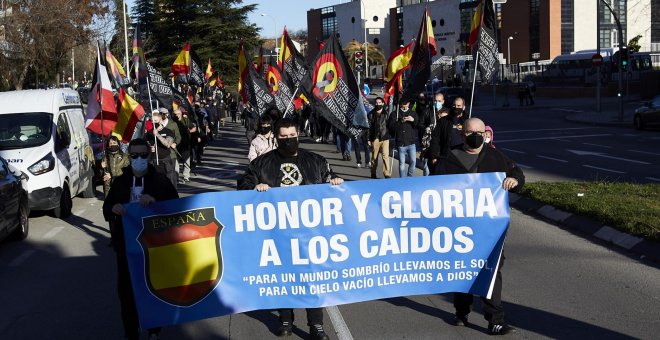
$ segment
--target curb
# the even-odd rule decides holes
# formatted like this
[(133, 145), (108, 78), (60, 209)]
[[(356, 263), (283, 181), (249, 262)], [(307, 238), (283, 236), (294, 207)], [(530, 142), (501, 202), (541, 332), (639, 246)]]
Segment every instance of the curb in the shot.
[(510, 202), (510, 206), (526, 213), (532, 213), (540, 216), (557, 223), (566, 228), (578, 231), (585, 234), (596, 238), (630, 252), (638, 255), (640, 260), (644, 260), (648, 259), (660, 264), (660, 244), (656, 242), (648, 240), (616, 230), (592, 218), (563, 211), (554, 207), (514, 193), (509, 193)]

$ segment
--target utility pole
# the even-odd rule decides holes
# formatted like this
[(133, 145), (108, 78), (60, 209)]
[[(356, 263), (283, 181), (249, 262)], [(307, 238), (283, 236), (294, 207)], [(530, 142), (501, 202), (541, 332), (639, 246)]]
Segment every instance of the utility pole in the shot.
[(623, 65), (622, 61), (623, 53), (621, 52), (624, 46), (623, 37), (623, 33), (621, 24), (616, 14), (612, 9), (610, 5), (606, 1), (602, 0), (602, 2), (608, 9), (610, 11), (616, 22), (618, 30), (619, 50), (619, 56), (618, 67), (619, 73), (618, 86), (619, 108), (619, 121), (623, 121), (623, 97), (622, 95), (623, 91)]
[[(597, 99), (596, 110), (599, 114), (601, 111), (601, 80), (600, 65), (597, 65), (596, 68), (597, 71), (596, 76), (596, 95)], [(597, 54), (600, 55), (600, 18), (601, 20), (600, 13), (600, 0), (596, 0), (597, 26), (596, 34), (597, 46)]]

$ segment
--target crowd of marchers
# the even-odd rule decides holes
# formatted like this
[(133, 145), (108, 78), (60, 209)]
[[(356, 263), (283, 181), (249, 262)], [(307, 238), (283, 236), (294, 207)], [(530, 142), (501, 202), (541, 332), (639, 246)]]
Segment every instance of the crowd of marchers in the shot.
[[(495, 147), (493, 130), (480, 119), (466, 117), (465, 99), (458, 97), (451, 103), (445, 103), (443, 93), (437, 93), (430, 99), (421, 94), (414, 101), (400, 100), (396, 106), (386, 106), (382, 98), (376, 98), (374, 108), (368, 113), (369, 127), (358, 136), (347, 136), (316, 116), (311, 106), (305, 105), (291, 117), (284, 117), (277, 108), (271, 108), (259, 117), (250, 105), (236, 104), (229, 95), (219, 101), (213, 97), (195, 101), (192, 113), (179, 106), (171, 112), (163, 108), (153, 111), (144, 136), (131, 141), (125, 154), (116, 139), (109, 139), (107, 147), (105, 186), (104, 216), (110, 224), (112, 239), (117, 255), (118, 275), (118, 288), (125, 334), (128, 339), (139, 339), (140, 331), (128, 270), (121, 217), (126, 213), (125, 204), (135, 202), (145, 206), (154, 202), (177, 198), (177, 184), (190, 181), (191, 167), (203, 163), (204, 147), (215, 138), (222, 138), (221, 133), (227, 119), (235, 122), (226, 127), (244, 129), (249, 148), (247, 154), (249, 165), (237, 183), (237, 189), (264, 192), (273, 187), (284, 187), (326, 183), (340, 186), (344, 180), (334, 172), (325, 157), (300, 147), (300, 137), (304, 134), (314, 142), (329, 142), (333, 139), (344, 161), (352, 161), (353, 145), (358, 166), (370, 170), (371, 178), (379, 178), (378, 169), (381, 163), (383, 179), (392, 177), (392, 151), (397, 150), (400, 177), (413, 176), (416, 167), (421, 168), (424, 176), (467, 173), (506, 172), (502, 185), (503, 189), (518, 191), (524, 184), (524, 174), (516, 164)], [(491, 298), (481, 297), (489, 334), (498, 336), (515, 330), (505, 322), (501, 296), (503, 255), (497, 266), (497, 273)], [(323, 328), (323, 313), (321, 308), (307, 308), (307, 321), (310, 339), (330, 339)], [(454, 293), (455, 323), (458, 327), (467, 325), (473, 297), (469, 294)], [(293, 309), (279, 309), (281, 326), (273, 332), (278, 336), (292, 335), (294, 316)], [(149, 329), (150, 338), (157, 338), (161, 329)]]

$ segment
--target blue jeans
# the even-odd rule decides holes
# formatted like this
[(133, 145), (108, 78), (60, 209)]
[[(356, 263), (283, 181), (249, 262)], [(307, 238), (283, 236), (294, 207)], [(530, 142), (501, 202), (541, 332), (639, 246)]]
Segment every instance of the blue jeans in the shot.
[(413, 177), (416, 164), (416, 148), (415, 144), (404, 146), (398, 146), (399, 166), (399, 177), (404, 177), (405, 172), (406, 158), (407, 154), (409, 158), (409, 165), (407, 175), (409, 177)]
[(337, 134), (336, 138), (336, 142), (337, 150), (341, 152), (343, 154), (341, 155), (350, 156), (352, 151), (352, 138), (342, 134)]
[(371, 148), (368, 144), (365, 137), (361, 136), (357, 138), (359, 139), (352, 138), (355, 154), (356, 159), (357, 163), (361, 163), (361, 151), (364, 151), (365, 157), (365, 165), (369, 162), (371, 161)]

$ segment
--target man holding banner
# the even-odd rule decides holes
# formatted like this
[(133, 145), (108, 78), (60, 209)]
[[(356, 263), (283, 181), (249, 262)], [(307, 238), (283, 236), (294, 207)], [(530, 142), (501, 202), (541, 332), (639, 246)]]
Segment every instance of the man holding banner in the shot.
[[(497, 149), (489, 147), (484, 147), (485, 125), (483, 121), (477, 118), (472, 118), (465, 121), (462, 135), (464, 143), (452, 149), (436, 168), (434, 174), (452, 174), (498, 172), (506, 172), (506, 177), (501, 184), (504, 190), (518, 191), (524, 184), (525, 177), (522, 171), (516, 164)], [(500, 335), (509, 333), (516, 330), (505, 322), (503, 307), (501, 301), (502, 280), (501, 269), (503, 262), (503, 255), (498, 263), (495, 282), (491, 298), (482, 297), (482, 302), (485, 319), (489, 322), (488, 329), (490, 335)], [(454, 305), (456, 312), (454, 324), (458, 326), (468, 325), (468, 317), (473, 299), (472, 294), (460, 293), (454, 293)]]
[[(254, 189), (260, 192), (266, 191), (272, 187), (296, 186), (310, 184), (330, 183), (335, 186), (343, 183), (343, 179), (335, 175), (325, 158), (317, 154), (298, 148), (298, 126), (294, 120), (284, 118), (277, 121), (275, 129), (278, 147), (274, 150), (256, 158), (250, 164), (244, 177), (238, 181), (238, 190), (247, 190)], [(311, 339), (324, 340), (329, 339), (323, 328), (323, 313), (322, 308), (306, 308)], [(281, 325), (277, 332), (277, 336), (288, 336), (292, 334), (294, 315), (292, 308), (279, 309)]]

